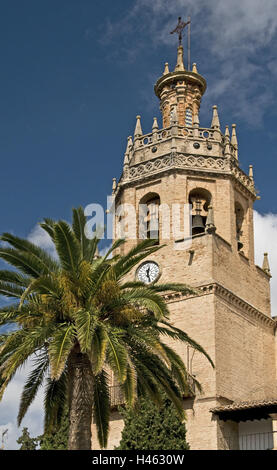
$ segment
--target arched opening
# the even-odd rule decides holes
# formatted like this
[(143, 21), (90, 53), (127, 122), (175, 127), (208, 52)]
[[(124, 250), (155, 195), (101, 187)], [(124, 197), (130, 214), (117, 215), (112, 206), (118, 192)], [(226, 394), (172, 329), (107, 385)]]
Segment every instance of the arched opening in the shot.
[(243, 208), (239, 202), (236, 202), (235, 205), (236, 228), (236, 235), (237, 245), (238, 251), (242, 250), (242, 249), (244, 245), (242, 241), (243, 235), (243, 231), (244, 213)]
[(208, 212), (208, 208), (211, 203), (212, 198), (211, 193), (207, 190), (203, 188), (194, 188), (189, 194), (189, 202), (192, 206), (192, 236), (200, 234), (205, 232), (206, 221)]
[(157, 193), (149, 193), (140, 200), (139, 215), (140, 220), (139, 222), (140, 238), (155, 239), (157, 244), (159, 244), (159, 214), (160, 198)]

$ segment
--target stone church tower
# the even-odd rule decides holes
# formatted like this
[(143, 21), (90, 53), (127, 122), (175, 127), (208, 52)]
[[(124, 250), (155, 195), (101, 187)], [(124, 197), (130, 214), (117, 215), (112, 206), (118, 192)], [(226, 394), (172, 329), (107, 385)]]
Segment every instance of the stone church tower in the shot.
[[(136, 207), (137, 225), (139, 204), (143, 203), (152, 208), (147, 217), (154, 217), (158, 220), (156, 229), (157, 243), (166, 243), (165, 247), (154, 254), (149, 261), (159, 273), (161, 282), (174, 282), (185, 283), (198, 289), (197, 295), (185, 297), (177, 293), (166, 295), (171, 312), (171, 321), (203, 346), (215, 363), (214, 370), (204, 356), (177, 343), (175, 348), (181, 355), (189, 371), (202, 384), (203, 392), (183, 398), (187, 416), (187, 439), (192, 449), (235, 449), (252, 446), (252, 435), (257, 434), (263, 435), (264, 443), (257, 448), (273, 448), (276, 427), (277, 400), (276, 363), (276, 322), (271, 318), (270, 305), (270, 271), (266, 255), (262, 269), (254, 264), (253, 203), (257, 198), (251, 165), (247, 176), (239, 167), (236, 127), (233, 123), (231, 133), (227, 125), (223, 135), (217, 109), (214, 105), (210, 128), (201, 128), (199, 121), (199, 110), (202, 97), (206, 89), (206, 81), (198, 72), (195, 63), (191, 72), (185, 69), (183, 61), (183, 48), (179, 45), (175, 70), (170, 72), (167, 62), (164, 72), (155, 85), (155, 93), (160, 101), (163, 126), (160, 130), (155, 117), (151, 133), (143, 134), (139, 115), (133, 139), (129, 136), (125, 155), (123, 173), (117, 185), (114, 180), (113, 191), (117, 205), (128, 202)], [(192, 241), (189, 249), (180, 249), (183, 239), (179, 237), (163, 240), (159, 215), (159, 206), (165, 204), (192, 204)], [(113, 449), (119, 442), (123, 424), (115, 406), (110, 427), (109, 449)], [(139, 234), (137, 230), (137, 239), (128, 241), (122, 250), (126, 251), (139, 240)], [(133, 278), (138, 275), (138, 271), (133, 273)]]

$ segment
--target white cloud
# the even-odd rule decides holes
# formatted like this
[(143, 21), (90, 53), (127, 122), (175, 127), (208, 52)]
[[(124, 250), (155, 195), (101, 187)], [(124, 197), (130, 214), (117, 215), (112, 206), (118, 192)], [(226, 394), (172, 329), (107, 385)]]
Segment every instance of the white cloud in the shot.
[[(103, 248), (99, 250), (99, 255), (103, 257), (104, 256), (105, 256), (108, 251), (109, 251), (112, 246), (112, 243), (110, 243), (104, 247)], [(112, 254), (110, 254), (108, 258), (111, 258), (112, 256)]]
[(224, 102), (229, 112), (254, 126), (260, 125), (267, 110), (272, 110), (277, 99), (272, 90), (272, 84), (277, 75), (276, 55), (275, 51), (277, 46), (277, 27), (276, 0), (267, 0), (263, 2), (259, 0), (178, 0), (156, 0), (152, 2), (148, 0), (136, 0), (133, 6), (120, 21), (116, 22), (109, 20), (105, 34), (105, 42), (113, 41), (116, 37), (121, 36), (121, 49), (114, 52), (119, 56), (134, 60), (136, 54), (148, 47), (153, 48), (159, 44), (173, 45), (177, 43), (177, 38), (168, 33), (176, 26), (178, 15), (182, 15), (183, 19), (190, 14), (192, 19), (192, 59), (198, 61), (198, 56), (201, 56), (201, 63), (197, 63), (200, 73), (204, 70), (209, 82), (209, 93), (207, 97), (211, 104)]
[(57, 256), (54, 244), (51, 239), (47, 232), (38, 225), (36, 225), (31, 231), (27, 238), (31, 242), (43, 249), (45, 249), (48, 253), (54, 257), (58, 257)]
[(19, 447), (16, 441), (21, 434), (23, 427), (28, 427), (29, 432), (32, 437), (35, 437), (43, 433), (43, 391), (41, 388), (36, 398), (30, 407), (26, 415), (20, 428), (18, 428), (16, 419), (19, 407), (20, 398), (24, 384), (31, 368), (31, 360), (29, 360), (25, 367), (18, 371), (15, 376), (6, 389), (4, 396), (0, 404), (0, 441), (4, 430), (8, 429), (7, 438), (4, 443), (5, 449), (11, 450)]
[(266, 251), (268, 254), (270, 267), (272, 276), (271, 283), (271, 298), (272, 316), (277, 316), (277, 214), (270, 213), (263, 215), (254, 210), (254, 223), (255, 245), (255, 263), (262, 267), (263, 259), (263, 255)]

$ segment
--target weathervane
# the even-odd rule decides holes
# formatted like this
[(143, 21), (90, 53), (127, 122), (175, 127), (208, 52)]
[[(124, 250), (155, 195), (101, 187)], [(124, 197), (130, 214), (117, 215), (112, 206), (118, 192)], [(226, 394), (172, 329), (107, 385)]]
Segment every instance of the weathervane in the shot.
[(182, 41), (182, 33), (184, 28), (191, 23), (190, 18), (189, 19), (187, 22), (183, 22), (181, 19), (181, 17), (178, 18), (178, 23), (176, 27), (173, 31), (170, 32), (170, 34), (178, 33), (179, 37), (179, 45), (181, 45)]
[(182, 44), (182, 34), (184, 29), (188, 24), (188, 70), (190, 70), (190, 28), (191, 20), (189, 16), (187, 22), (183, 22), (181, 19), (181, 17), (178, 17), (178, 23), (176, 27), (173, 31), (170, 32), (170, 34), (178, 33), (179, 42), (179, 46), (183, 45)]

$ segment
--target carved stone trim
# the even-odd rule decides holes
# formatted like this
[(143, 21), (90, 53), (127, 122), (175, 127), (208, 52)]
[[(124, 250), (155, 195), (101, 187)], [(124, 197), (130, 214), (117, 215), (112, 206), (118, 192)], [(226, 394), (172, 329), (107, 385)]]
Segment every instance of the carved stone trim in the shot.
[(162, 172), (173, 169), (184, 169), (190, 171), (197, 171), (220, 175), (231, 175), (240, 185), (254, 196), (256, 196), (254, 185), (252, 180), (230, 160), (224, 157), (208, 156), (197, 156), (189, 154), (171, 153), (166, 155), (142, 162), (125, 168), (121, 180), (121, 184), (129, 183)]
[(237, 296), (229, 290), (224, 287), (217, 282), (199, 286), (195, 289), (199, 291), (198, 295), (192, 294), (185, 295), (181, 293), (177, 292), (171, 292), (163, 295), (164, 299), (169, 303), (184, 300), (191, 298), (207, 295), (214, 294), (221, 298), (225, 300), (229, 303), (243, 310), (246, 314), (264, 324), (274, 329), (277, 325), (277, 321), (266, 315), (260, 311), (244, 300)]

